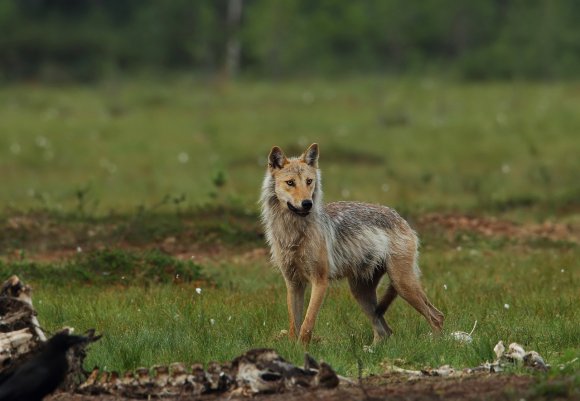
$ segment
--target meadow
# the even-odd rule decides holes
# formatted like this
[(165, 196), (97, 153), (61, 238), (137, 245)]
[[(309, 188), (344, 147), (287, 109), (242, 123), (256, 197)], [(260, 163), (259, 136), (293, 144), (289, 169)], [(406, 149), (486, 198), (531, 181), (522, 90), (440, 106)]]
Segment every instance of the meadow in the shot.
[[(6, 86), (0, 92), (0, 227), (0, 271), (4, 277), (15, 273), (35, 287), (34, 299), (41, 323), (50, 331), (66, 325), (81, 331), (94, 327), (105, 336), (92, 347), (86, 364), (121, 370), (160, 363), (228, 360), (252, 347), (272, 347), (295, 362), (300, 362), (305, 348), (280, 335), (287, 323), (283, 281), (270, 264), (261, 233), (257, 201), (269, 148), (275, 144), (296, 155), (312, 142), (320, 143), (325, 201), (356, 199), (395, 206), (417, 229), (422, 240), (421, 263), (425, 291), (447, 317), (444, 335), (432, 336), (425, 321), (403, 301), (397, 300), (386, 318), (396, 335), (376, 347), (366, 348), (372, 341), (370, 326), (343, 283), (334, 285), (326, 298), (309, 352), (327, 361), (343, 375), (357, 375), (359, 362), (365, 374), (380, 373), (385, 360), (413, 368), (448, 364), (462, 368), (492, 360), (496, 341), (517, 342), (540, 353), (554, 368), (552, 374), (579, 377), (580, 363), (568, 363), (580, 355), (580, 317), (578, 313), (580, 196), (580, 134), (580, 84), (515, 82), (467, 84), (434, 78), (350, 78), (338, 81), (315, 80), (225, 83), (180, 77), (161, 81), (134, 80), (103, 83), (99, 85), (54, 87), (25, 84)], [(421, 222), (428, 214), (456, 214), (514, 223), (523, 230), (547, 224), (565, 228), (564, 235), (520, 235), (449, 228)], [(447, 335), (454, 330), (469, 331), (477, 320), (472, 344), (460, 344)]]
[(224, 194), (221, 200), (254, 210), (266, 158), (271, 145), (278, 144), (290, 154), (297, 154), (313, 141), (320, 143), (327, 199), (364, 199), (405, 208), (416, 213), (426, 210), (477, 210), (495, 205), (565, 202), (578, 198), (577, 174), (580, 164), (577, 154), (580, 142), (579, 85), (572, 83), (496, 83), (466, 84), (433, 79), (392, 78), (384, 79), (374, 77), (336, 81), (244, 82), (229, 84), (181, 78), (165, 82), (133, 81), (110, 82), (95, 86), (46, 87), (29, 84), (4, 87), (0, 94), (0, 166), (2, 173), (1, 205), (16, 208), (45, 208), (68, 211), (76, 207), (86, 212), (133, 211), (139, 207), (159, 204), (167, 197), (195, 207), (213, 202), (217, 191)]

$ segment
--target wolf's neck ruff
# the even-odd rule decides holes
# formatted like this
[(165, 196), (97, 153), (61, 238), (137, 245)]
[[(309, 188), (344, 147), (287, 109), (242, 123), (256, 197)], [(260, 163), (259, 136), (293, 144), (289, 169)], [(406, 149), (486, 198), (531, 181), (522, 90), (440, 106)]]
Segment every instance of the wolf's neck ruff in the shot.
[(322, 203), (322, 195), (320, 179), (318, 178), (313, 195), (313, 205), (308, 215), (304, 216), (298, 215), (285, 205), (281, 203), (276, 194), (275, 189), (275, 180), (268, 171), (263, 182), (262, 195), (260, 200), (262, 213), (262, 221), (265, 228), (267, 242), (271, 246), (277, 241), (280, 245), (295, 248), (304, 240), (307, 235), (312, 234), (310, 231), (319, 227), (319, 222), (325, 218)]

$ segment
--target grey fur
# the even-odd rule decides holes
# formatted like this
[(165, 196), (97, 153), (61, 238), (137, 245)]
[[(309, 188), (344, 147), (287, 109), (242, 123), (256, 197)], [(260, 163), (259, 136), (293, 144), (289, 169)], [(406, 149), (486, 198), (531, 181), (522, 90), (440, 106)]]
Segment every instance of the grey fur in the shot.
[[(377, 269), (387, 272), (388, 260), (392, 254), (406, 251), (405, 247), (411, 241), (418, 243), (417, 236), (404, 219), (394, 210), (385, 206), (356, 202), (335, 202), (324, 205), (322, 201), (320, 170), (317, 170), (317, 178), (313, 199), (314, 205), (310, 215), (306, 217), (297, 216), (278, 201), (275, 191), (275, 183), (269, 171), (265, 175), (260, 202), (262, 207), (262, 222), (265, 229), (266, 239), (271, 248), (272, 261), (285, 272), (290, 267), (293, 272), (300, 268), (293, 265), (294, 261), (290, 250), (299, 248), (309, 236), (321, 235), (325, 240), (329, 255), (330, 279), (350, 278), (369, 280)], [(415, 272), (419, 275), (419, 269), (415, 264)]]

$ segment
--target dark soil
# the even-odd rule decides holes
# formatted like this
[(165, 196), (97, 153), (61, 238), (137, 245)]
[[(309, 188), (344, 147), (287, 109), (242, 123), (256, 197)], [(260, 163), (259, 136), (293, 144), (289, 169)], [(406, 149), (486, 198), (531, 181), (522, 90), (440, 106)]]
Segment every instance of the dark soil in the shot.
[[(502, 374), (482, 374), (451, 378), (435, 377), (427, 377), (410, 380), (407, 376), (396, 374), (381, 376), (375, 376), (364, 379), (362, 386), (342, 385), (335, 389), (299, 390), (278, 394), (263, 394), (252, 396), (256, 401), (311, 401), (315, 400), (322, 401), (330, 400), (353, 401), (401, 400), (410, 401), (453, 400), (553, 400), (580, 400), (580, 392), (570, 383), (559, 381), (548, 381), (539, 377)], [(89, 396), (60, 393), (46, 399), (48, 401), (119, 401), (130, 399), (112, 396)], [(214, 395), (190, 396), (184, 394), (180, 397), (172, 399), (181, 401), (204, 400), (211, 401), (216, 400), (245, 399), (250, 398), (228, 393)]]

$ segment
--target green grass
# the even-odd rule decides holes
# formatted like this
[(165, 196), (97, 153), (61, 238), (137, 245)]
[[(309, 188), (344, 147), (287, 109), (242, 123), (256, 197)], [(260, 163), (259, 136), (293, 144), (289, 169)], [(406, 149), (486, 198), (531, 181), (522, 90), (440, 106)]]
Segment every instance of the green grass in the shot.
[(170, 210), (219, 202), (233, 203), (254, 210), (269, 148), (276, 143), (295, 155), (312, 142), (320, 142), (326, 199), (361, 199), (388, 204), (414, 211), (437, 209), (492, 210), (544, 203), (552, 207), (571, 202), (578, 206), (580, 160), (576, 155), (580, 145), (579, 83), (503, 83), (463, 84), (427, 78), (423, 80), (370, 77), (337, 81), (243, 82), (227, 84), (178, 78), (155, 82), (133, 81), (110, 82), (97, 86), (42, 87), (17, 85), (6, 87), (0, 94), (0, 168), (2, 175), (0, 205), (21, 209), (42, 207), (57, 210), (77, 210), (86, 213), (130, 212), (155, 205)]
[[(449, 364), (459, 368), (473, 366), (494, 358), (493, 347), (501, 339), (507, 344), (517, 342), (540, 353), (553, 366), (555, 374), (579, 372), (576, 364), (559, 373), (558, 365), (569, 361), (580, 354), (577, 341), (578, 331), (577, 290), (580, 280), (577, 262), (580, 253), (577, 246), (536, 248), (505, 242), (491, 246), (484, 241), (470, 239), (464, 242), (441, 243), (427, 236), (422, 259), (425, 287), (432, 300), (447, 316), (445, 335), (432, 337), (425, 321), (400, 298), (388, 313), (388, 319), (396, 334), (369, 353), (362, 349), (373, 341), (370, 325), (343, 284), (336, 284), (330, 290), (317, 323), (316, 334), (320, 339), (309, 347), (310, 353), (329, 362), (342, 374), (357, 375), (357, 360), (362, 360), (366, 373), (381, 372), (380, 362), (403, 358), (405, 366), (419, 367)], [(52, 330), (68, 324), (80, 330), (95, 328), (104, 333), (104, 339), (92, 347), (86, 364), (122, 370), (159, 363), (228, 360), (252, 347), (274, 347), (283, 355), (298, 363), (302, 360), (304, 348), (278, 335), (281, 329), (287, 329), (284, 287), (281, 277), (263, 260), (247, 264), (226, 263), (205, 268), (216, 276), (217, 286), (205, 284), (162, 284), (143, 286), (127, 285), (127, 280), (97, 282), (87, 286), (80, 275), (69, 274), (67, 280), (60, 284), (45, 278), (32, 282), (37, 291), (34, 300), (42, 324)], [(452, 330), (468, 331), (478, 321), (473, 344), (460, 344), (447, 336)], [(198, 285), (202, 288), (201, 295), (194, 290)]]
[[(256, 203), (269, 148), (276, 143), (294, 155), (316, 140), (320, 145), (326, 200), (355, 199), (392, 205), (413, 219), (428, 211), (452, 211), (508, 217), (522, 222), (548, 219), (577, 227), (579, 206), (580, 86), (576, 83), (507, 83), (463, 84), (432, 79), (354, 78), (339, 82), (321, 81), (209, 83), (181, 77), (161, 82), (112, 82), (86, 87), (7, 86), (0, 93), (0, 209), (0, 273), (7, 275), (17, 272), (35, 288), (34, 299), (41, 323), (50, 331), (68, 325), (80, 331), (95, 327), (105, 338), (93, 345), (86, 364), (121, 370), (167, 362), (228, 360), (252, 347), (272, 347), (299, 364), (304, 348), (278, 335), (287, 323), (283, 280), (264, 257), (243, 258), (243, 252), (262, 245)], [(329, 362), (341, 373), (356, 376), (358, 359), (367, 373), (381, 372), (381, 361), (401, 359), (404, 366), (474, 366), (493, 358), (493, 346), (501, 339), (507, 344), (514, 341), (539, 352), (555, 367), (555, 374), (578, 376), (580, 364), (570, 364), (561, 372), (557, 366), (579, 356), (578, 329), (579, 246), (572, 242), (488, 238), (469, 233), (448, 237), (444, 231), (432, 228), (420, 233), (422, 244), (421, 262), (426, 292), (447, 317), (444, 336), (432, 337), (425, 321), (400, 298), (387, 315), (396, 335), (369, 353), (362, 348), (372, 341), (370, 326), (343, 284), (332, 286), (321, 312), (310, 353)], [(187, 263), (161, 253), (149, 254), (145, 250), (160, 248), (169, 237), (181, 246), (194, 243), (198, 250), (213, 249), (218, 255), (206, 264)], [(469, 331), (477, 319), (473, 344), (461, 345), (446, 335), (455, 330)], [(38, 255), (73, 254), (79, 245), (85, 254), (62, 261), (38, 261)], [(173, 283), (176, 272), (197, 274), (180, 283)]]

